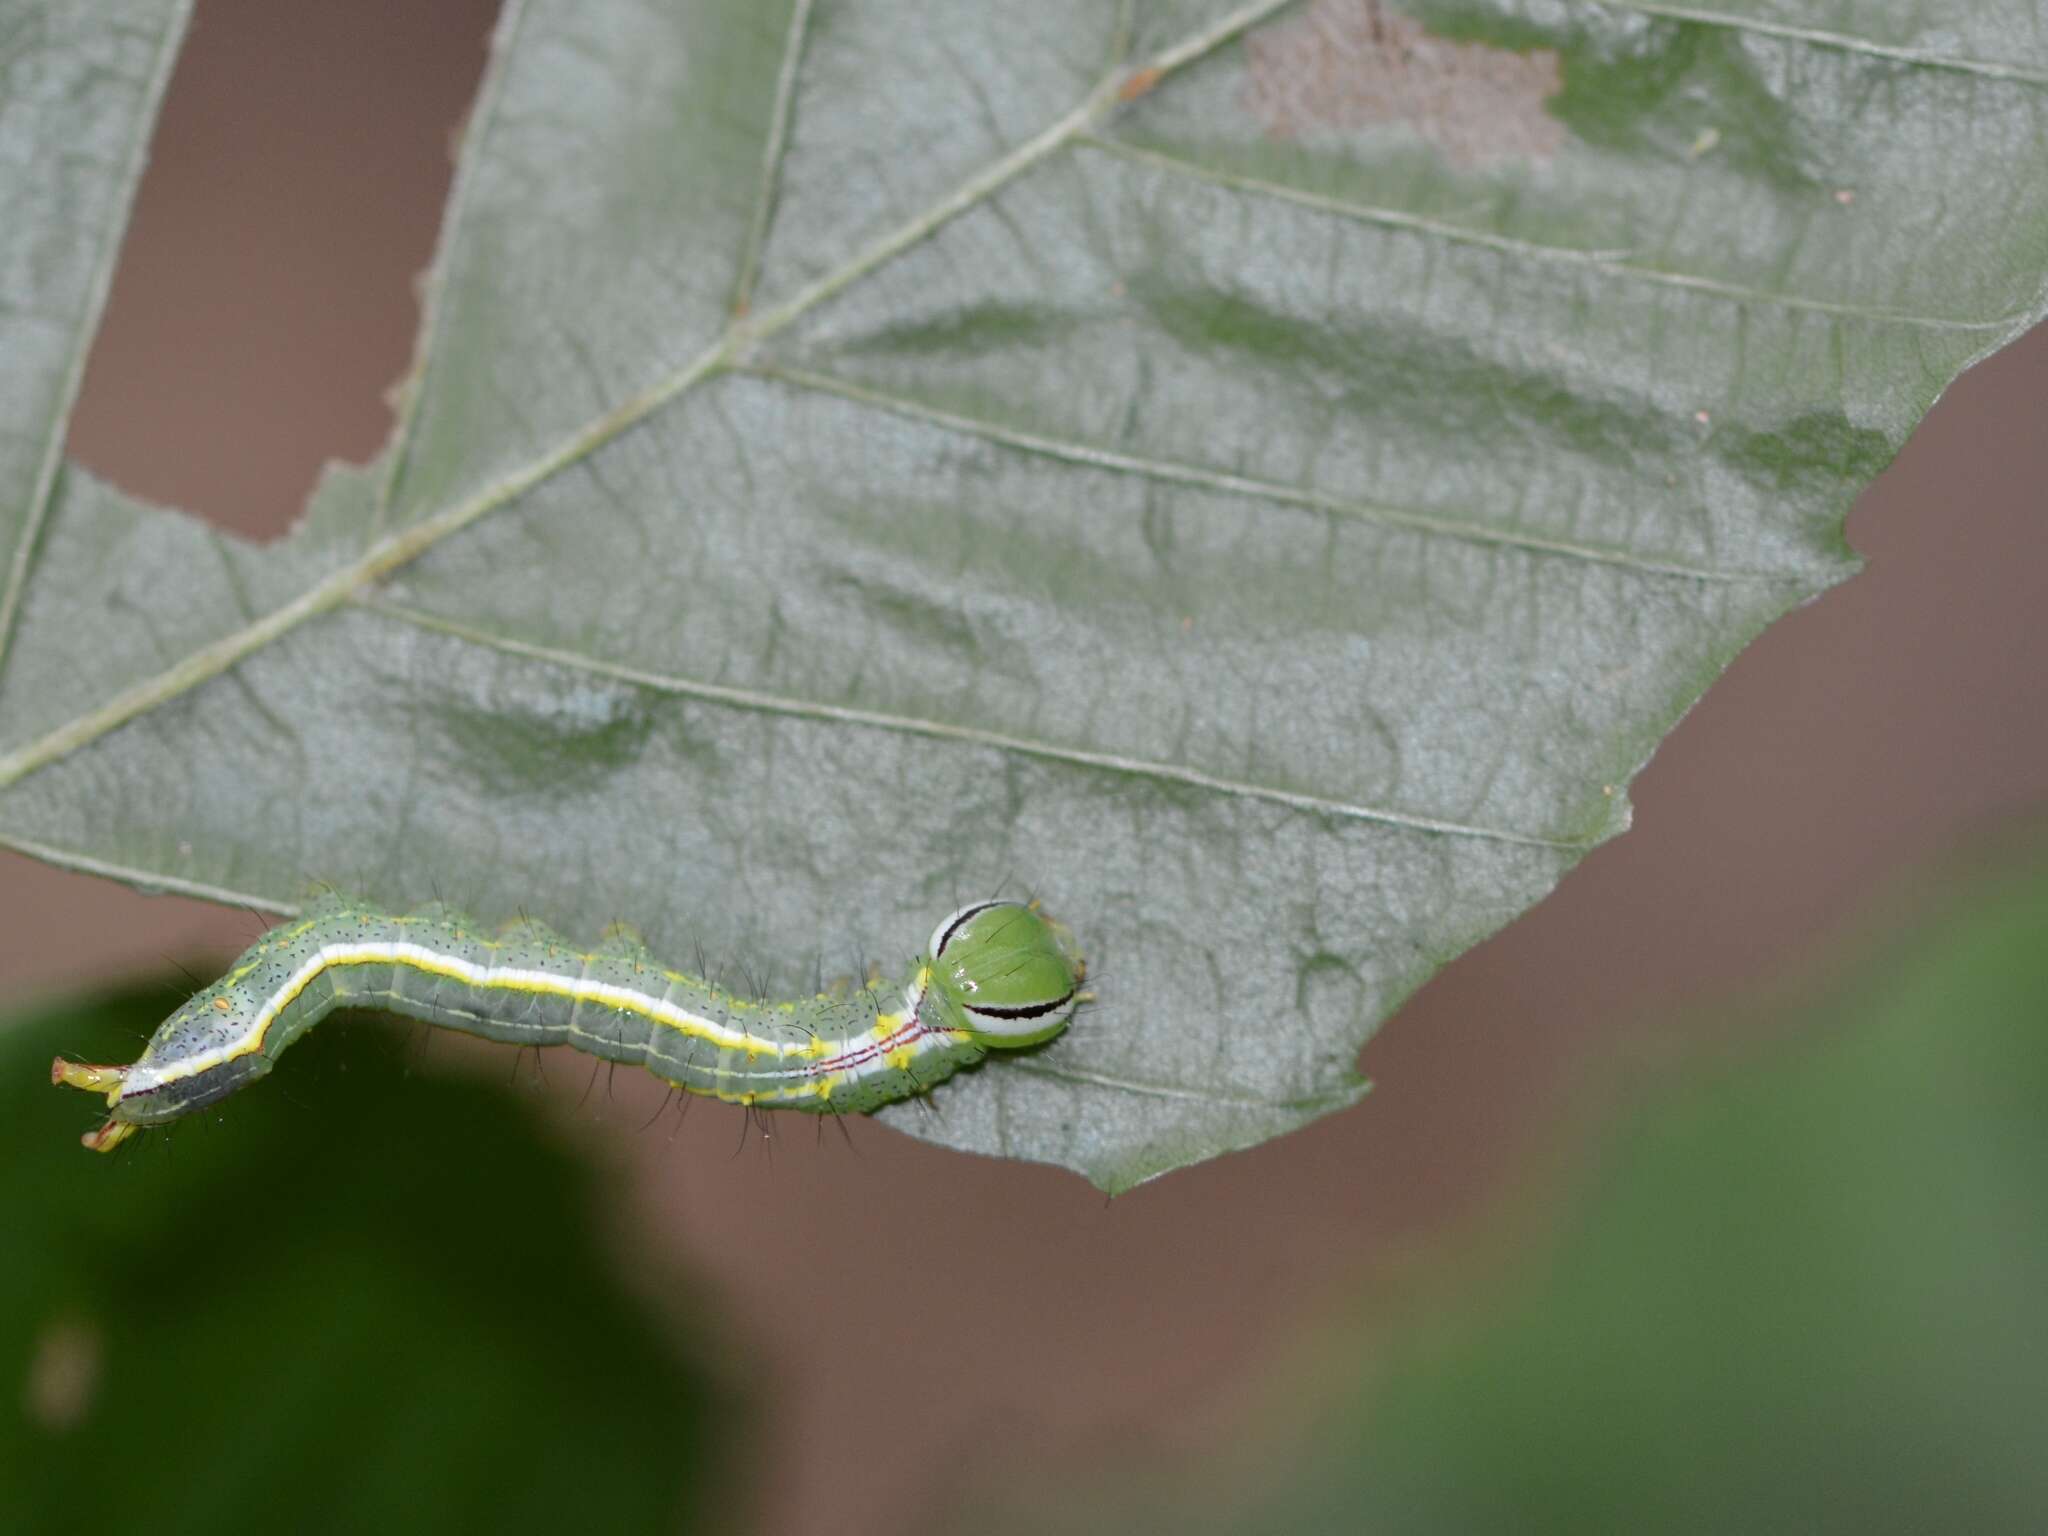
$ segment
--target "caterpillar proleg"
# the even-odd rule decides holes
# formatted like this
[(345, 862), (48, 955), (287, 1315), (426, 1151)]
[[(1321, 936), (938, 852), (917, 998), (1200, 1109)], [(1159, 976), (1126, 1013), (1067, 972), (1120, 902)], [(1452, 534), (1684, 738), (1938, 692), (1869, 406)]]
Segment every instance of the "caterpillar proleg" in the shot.
[(53, 1082), (105, 1095), (111, 1117), (82, 1138), (86, 1147), (110, 1152), (141, 1128), (172, 1122), (263, 1076), (294, 1041), (338, 1008), (378, 1009), (521, 1046), (567, 1045), (609, 1061), (643, 1065), (678, 1089), (756, 1108), (859, 1113), (922, 1092), (990, 1052), (1046, 1041), (1065, 1027), (1077, 1003), (1083, 970), (1062, 929), (1028, 904), (982, 900), (941, 920), (909, 975), (836, 995), (770, 1003), (740, 998), (702, 978), (662, 966), (631, 931), (614, 927), (595, 950), (577, 949), (541, 925), (522, 922), (492, 934), (444, 907), (397, 915), (329, 898), (295, 921), (274, 928), (159, 1026), (136, 1062), (126, 1067), (54, 1061)]

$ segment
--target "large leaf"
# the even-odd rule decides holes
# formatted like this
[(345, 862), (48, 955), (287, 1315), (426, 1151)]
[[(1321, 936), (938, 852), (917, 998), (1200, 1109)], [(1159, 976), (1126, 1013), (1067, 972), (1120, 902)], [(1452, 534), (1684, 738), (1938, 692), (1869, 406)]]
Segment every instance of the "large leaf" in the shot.
[(1358, 1096), (1358, 1045), (1432, 969), (1527, 907), (1626, 816), (1626, 781), (1708, 681), (1765, 624), (1849, 571), (1841, 517), (1948, 379), (2041, 313), (2048, 261), (2047, 43), (2021, 11), (1981, 0), (1935, 26), (1916, 5), (1844, 0), (1816, 27), (1779, 7), (1715, 16), (1646, 5), (1419, 4), (1412, 18), (1357, 0), (1003, 6), (530, 0), (509, 6), (462, 160), (410, 392), (386, 460), (330, 479), (292, 540), (252, 550), (72, 472), (58, 487), (0, 699), (0, 834), (58, 861), (281, 909), (315, 876), (396, 904), (437, 894), (589, 929), (623, 914), (676, 953), (731, 954), (772, 987), (913, 946), (951, 900), (1007, 883), (1042, 893), (1096, 961), (1105, 1005), (1039, 1056), (992, 1065), (897, 1125), (954, 1145), (1067, 1163), (1109, 1188), (1283, 1131)]

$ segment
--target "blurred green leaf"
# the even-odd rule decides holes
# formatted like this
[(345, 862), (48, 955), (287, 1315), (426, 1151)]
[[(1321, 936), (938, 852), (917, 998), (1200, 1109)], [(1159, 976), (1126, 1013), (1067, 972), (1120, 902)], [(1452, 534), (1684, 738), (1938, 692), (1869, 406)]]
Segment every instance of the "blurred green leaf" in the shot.
[(502, 1088), (405, 1073), (397, 1036), (378, 1030), (324, 1030), (294, 1053), (293, 1081), (103, 1159), (83, 1150), (76, 1136), (99, 1117), (88, 1097), (48, 1086), (48, 1058), (125, 1059), (164, 1011), (171, 989), (149, 989), (41, 1013), (0, 1032), (0, 1221), (7, 1255), (0, 1271), (0, 1523), (9, 1531), (533, 1531), (729, 1529), (730, 1506), (714, 1516), (736, 1407), (616, 1276), (597, 1227), (597, 1173), (535, 1134), (537, 1117)]
[[(1038, 1512), (978, 1513), (960, 1529), (1162, 1529), (1315, 1532), (1634, 1531), (2040, 1532), (2048, 1520), (2048, 1057), (2048, 872), (1982, 892), (1960, 913), (1901, 945), (1799, 1036), (1646, 1106), (1605, 1146), (1601, 1177), (1572, 1208), (1550, 1253), (1524, 1255), (1504, 1273), (1443, 1287), (1463, 1301), (1322, 1340), (1320, 1379), (1354, 1382), (1234, 1515), (1162, 1519), (1184, 1496), (1081, 1488), (1057, 1521)], [(1299, 1421), (1300, 1383), (1287, 1383), (1285, 1416)]]
[(1763, 3), (1718, 14), (1642, 4), (1417, 3), (1055, 0), (1029, 6), (512, 0), (464, 151), (409, 394), (385, 461), (332, 477), (292, 540), (252, 550), (73, 472), (59, 486), (0, 693), (0, 837), (57, 862), (280, 909), (317, 877), (396, 906), (443, 894), (488, 914), (523, 907), (584, 933), (624, 915), (671, 952), (737, 956), (770, 988), (913, 947), (954, 900), (1008, 883), (1041, 893), (1095, 959), (1108, 1006), (1046, 1051), (960, 1081), (942, 1118), (889, 1112), (912, 1135), (1073, 1166), (1112, 1190), (1355, 1101), (1358, 1046), (1430, 971), (1527, 907), (1627, 816), (1625, 786), (1667, 729), (1762, 626), (1850, 571), (1841, 517), (1947, 381), (2042, 313), (2048, 260), (2047, 41), (2026, 6), (1845, 0), (1819, 29)]

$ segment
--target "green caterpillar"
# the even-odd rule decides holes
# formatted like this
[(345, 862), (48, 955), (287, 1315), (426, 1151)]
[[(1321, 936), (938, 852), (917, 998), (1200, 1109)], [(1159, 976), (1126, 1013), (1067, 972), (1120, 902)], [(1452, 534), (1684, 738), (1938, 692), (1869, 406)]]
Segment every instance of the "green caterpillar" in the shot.
[(595, 951), (578, 950), (538, 924), (523, 923), (493, 934), (440, 907), (397, 916), (331, 898), (267, 935), (160, 1025), (133, 1066), (53, 1062), (52, 1082), (105, 1094), (111, 1117), (81, 1139), (92, 1149), (109, 1152), (143, 1127), (165, 1124), (214, 1102), (266, 1073), (295, 1040), (338, 1008), (370, 1007), (519, 1046), (567, 1045), (609, 1061), (644, 1065), (678, 1089), (756, 1108), (859, 1113), (922, 1092), (988, 1053), (1045, 1041), (1063, 1030), (1079, 1000), (1084, 967), (1070, 951), (1064, 930), (1026, 903), (983, 901), (963, 907), (939, 923), (907, 980), (871, 983), (849, 996), (757, 1003), (659, 963), (629, 931), (613, 928)]

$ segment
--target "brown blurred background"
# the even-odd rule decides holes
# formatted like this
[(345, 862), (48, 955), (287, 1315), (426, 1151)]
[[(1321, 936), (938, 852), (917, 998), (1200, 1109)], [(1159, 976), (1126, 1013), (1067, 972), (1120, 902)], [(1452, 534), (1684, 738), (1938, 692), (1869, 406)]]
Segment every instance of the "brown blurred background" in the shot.
[[(627, 1170), (620, 1242), (692, 1266), (724, 1304), (727, 1342), (750, 1355), (776, 1456), (759, 1511), (771, 1529), (888, 1530), (941, 1494), (951, 1454), (999, 1434), (1028, 1459), (1125, 1431), (1169, 1448), (1210, 1444), (1297, 1319), (1340, 1286), (1380, 1273), (1551, 1154), (1569, 1105), (1729, 1016), (1693, 1003), (1803, 976), (1883, 899), (1932, 880), (1924, 860), (1995, 837), (2006, 820), (2048, 805), (2048, 670), (2039, 633), (2047, 605), (2048, 329), (1963, 377), (1850, 519), (1867, 574), (1775, 627), (1713, 689), (1635, 784), (1636, 830), (1593, 855), (1550, 901), (1435, 980), (1364, 1053), (1378, 1089), (1362, 1107), (1279, 1143), (1171, 1176), (1110, 1205), (1073, 1175), (940, 1153), (867, 1125), (815, 1145), (807, 1129), (734, 1157), (737, 1121), (707, 1105), (676, 1132), (639, 1130), (659, 1098), (651, 1082), (619, 1083), (619, 1104), (578, 1108), (581, 1072), (558, 1070), (544, 1090)], [(204, 0), (177, 74), (72, 435), (74, 454), (127, 489), (265, 539), (293, 521), (324, 458), (368, 458), (389, 430), (383, 392), (407, 366), (416, 312), (412, 279), (427, 263), (450, 170), (447, 148), (480, 72), (491, 4)], [(242, 947), (248, 916), (133, 891), (0, 854), (6, 917), (0, 967), (10, 1000)], [(876, 1454), (892, 1427), (917, 1430), (941, 1456)], [(873, 1299), (872, 1312), (817, 1308), (820, 1282), (832, 1296)]]

